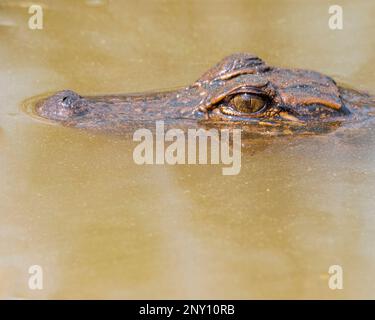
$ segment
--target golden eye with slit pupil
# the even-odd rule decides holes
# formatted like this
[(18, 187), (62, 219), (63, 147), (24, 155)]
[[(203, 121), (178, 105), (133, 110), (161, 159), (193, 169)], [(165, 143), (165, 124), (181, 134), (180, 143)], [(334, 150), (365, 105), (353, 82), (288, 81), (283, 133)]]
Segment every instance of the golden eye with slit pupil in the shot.
[(260, 111), (265, 105), (265, 101), (260, 97), (254, 95), (246, 94), (242, 94), (240, 95), (236, 95), (232, 100), (232, 102), (237, 110), (244, 113), (254, 113)]

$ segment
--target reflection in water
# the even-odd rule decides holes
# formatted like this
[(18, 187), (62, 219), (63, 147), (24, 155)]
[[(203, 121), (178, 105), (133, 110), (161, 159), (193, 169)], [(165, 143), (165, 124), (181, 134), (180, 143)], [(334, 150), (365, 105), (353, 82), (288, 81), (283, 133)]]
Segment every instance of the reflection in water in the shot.
[[(346, 18), (342, 33), (328, 31), (327, 22), (328, 2), (269, 1), (265, 3), (253, 1), (217, 2), (206, 1), (170, 2), (162, 6), (150, 1), (72, 3), (68, 1), (47, 2), (43, 31), (27, 30), (25, 1), (2, 1), (0, 21), (13, 21), (12, 25), (0, 23), (1, 56), (0, 85), (8, 90), (0, 98), (0, 296), (4, 298), (261, 298), (345, 298), (374, 297), (374, 220), (373, 216), (375, 179), (373, 146), (375, 138), (371, 125), (321, 135), (272, 137), (255, 140), (243, 149), (241, 174), (233, 177), (221, 176), (221, 166), (136, 166), (132, 160), (133, 142), (125, 137), (94, 134), (47, 124), (31, 118), (20, 111), (20, 102), (29, 96), (66, 88), (89, 94), (140, 91), (177, 86), (192, 82), (209, 67), (224, 56), (236, 51), (254, 52), (274, 65), (312, 68), (337, 77), (342, 81), (363, 89), (373, 89), (374, 81), (370, 66), (374, 61), (374, 40), (367, 34), (375, 25), (368, 12), (374, 9), (373, 1), (357, 3), (343, 2)], [(45, 290), (36, 292), (27, 289), (28, 267), (34, 264), (43, 265)], [(328, 290), (328, 266), (342, 264), (345, 273), (344, 292)]]

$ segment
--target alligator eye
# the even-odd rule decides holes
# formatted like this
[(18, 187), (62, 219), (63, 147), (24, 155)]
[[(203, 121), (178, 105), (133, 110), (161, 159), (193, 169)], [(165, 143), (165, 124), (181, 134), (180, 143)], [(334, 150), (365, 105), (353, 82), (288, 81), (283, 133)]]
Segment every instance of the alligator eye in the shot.
[(255, 95), (244, 93), (245, 94), (236, 95), (231, 101), (236, 110), (243, 113), (255, 113), (261, 110), (265, 107), (266, 103), (266, 102), (262, 97)]

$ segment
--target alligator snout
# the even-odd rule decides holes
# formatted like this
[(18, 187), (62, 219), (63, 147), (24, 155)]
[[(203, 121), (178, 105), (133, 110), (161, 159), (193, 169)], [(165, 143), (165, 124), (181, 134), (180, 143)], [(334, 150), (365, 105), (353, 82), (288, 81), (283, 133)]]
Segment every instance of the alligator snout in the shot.
[(63, 121), (71, 119), (73, 117), (85, 114), (88, 110), (88, 106), (85, 102), (83, 98), (72, 90), (63, 90), (49, 97), (42, 101), (37, 104), (36, 109), (37, 113), (43, 117), (53, 120), (58, 121)]

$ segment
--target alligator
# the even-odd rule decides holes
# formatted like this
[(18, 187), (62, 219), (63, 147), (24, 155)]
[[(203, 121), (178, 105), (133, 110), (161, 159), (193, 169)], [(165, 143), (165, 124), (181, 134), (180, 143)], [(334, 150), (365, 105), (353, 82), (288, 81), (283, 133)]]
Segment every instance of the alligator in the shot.
[(229, 126), (234, 124), (244, 127), (292, 127), (296, 128), (339, 124), (349, 119), (358, 119), (371, 113), (375, 105), (375, 98), (367, 93), (339, 86), (331, 77), (314, 71), (298, 69), (287, 69), (270, 66), (257, 56), (245, 53), (236, 53), (225, 58), (205, 73), (193, 84), (183, 88), (170, 91), (135, 94), (91, 96), (82, 96), (71, 90), (64, 90), (42, 99), (35, 104), (35, 111), (38, 116), (67, 126), (88, 129), (114, 131), (125, 131), (135, 125), (144, 125), (160, 120), (179, 125), (183, 123), (189, 126)]

